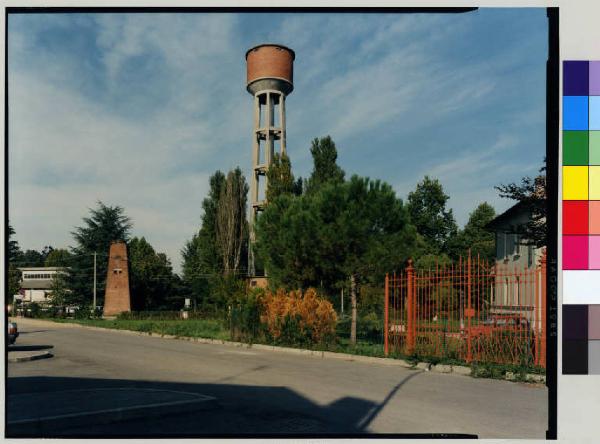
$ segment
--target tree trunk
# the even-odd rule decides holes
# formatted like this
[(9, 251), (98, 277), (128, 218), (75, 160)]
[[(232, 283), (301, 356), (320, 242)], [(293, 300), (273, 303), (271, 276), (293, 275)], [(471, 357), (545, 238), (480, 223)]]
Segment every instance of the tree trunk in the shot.
[(351, 326), (350, 341), (352, 345), (356, 344), (357, 319), (357, 290), (356, 275), (351, 273), (350, 280), (350, 285), (351, 307)]

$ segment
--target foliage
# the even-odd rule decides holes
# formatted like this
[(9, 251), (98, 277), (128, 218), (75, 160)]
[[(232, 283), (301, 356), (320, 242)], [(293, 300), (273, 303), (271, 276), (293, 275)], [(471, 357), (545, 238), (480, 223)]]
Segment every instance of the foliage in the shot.
[(319, 264), (320, 245), (318, 233), (319, 227), (319, 217), (313, 209), (312, 197), (306, 195), (296, 198), (290, 195), (281, 195), (270, 203), (258, 219), (255, 227), (257, 252), (262, 257), (269, 272), (269, 280), (273, 285), (291, 288), (305, 288), (318, 285), (319, 277), (327, 281), (331, 280)]
[(16, 264), (20, 267), (40, 267), (44, 266), (44, 254), (35, 250), (29, 249), (24, 252), (20, 253), (17, 257), (14, 262)]
[(203, 214), (199, 231), (185, 245), (182, 251), (183, 265), (183, 280), (190, 290), (190, 294), (195, 303), (204, 306), (210, 303), (209, 299), (210, 293), (209, 276), (222, 273), (223, 260), (216, 242), (216, 221), (220, 195), (225, 183), (225, 176), (221, 171), (217, 171), (209, 178), (209, 193), (202, 203)]
[(533, 178), (527, 176), (522, 178), (520, 184), (514, 183), (504, 184), (494, 187), (499, 191), (500, 197), (516, 200), (531, 211), (531, 218), (526, 224), (517, 228), (518, 233), (520, 234), (525, 242), (539, 248), (546, 245), (547, 239), (547, 190), (545, 158), (544, 164), (539, 171), (539, 175)]
[(33, 302), (28, 305), (30, 317), (35, 318), (40, 318), (42, 315), (42, 310), (40, 304), (36, 303), (37, 302)]
[(59, 272), (59, 273), (54, 274), (50, 289), (51, 293), (51, 302), (53, 306), (60, 309), (64, 309), (65, 305), (70, 305), (71, 299), (71, 291), (69, 291), (67, 283), (67, 278), (65, 274)]
[(310, 288), (303, 294), (299, 291), (293, 291), (286, 293), (284, 289), (279, 289), (275, 294), (267, 290), (260, 299), (261, 310), (260, 321), (265, 324), (270, 337), (276, 342), (291, 344), (306, 343), (325, 343), (333, 341), (337, 316), (330, 302), (319, 297), (315, 289)]
[(66, 249), (53, 249), (46, 257), (44, 263), (44, 267), (68, 267), (72, 264), (73, 258), (70, 252)]
[(210, 319), (178, 320), (118, 320), (90, 319), (79, 319), (75, 320), (55, 320), (58, 322), (75, 322), (82, 325), (113, 329), (137, 331), (141, 332), (154, 333), (161, 335), (173, 335), (179, 337), (190, 337), (207, 338), (225, 340), (229, 340), (229, 333), (222, 321)]
[(219, 197), (216, 219), (216, 244), (223, 260), (223, 270), (224, 274), (236, 274), (240, 267), (248, 237), (248, 229), (246, 217), (248, 186), (244, 177), (239, 167), (228, 173), (226, 180)]
[[(200, 230), (186, 244), (182, 251), (183, 263), (183, 284), (194, 301), (193, 305), (203, 311), (224, 312), (230, 297), (237, 297), (243, 284), (238, 276), (247, 269), (247, 225), (245, 216), (247, 186), (239, 168), (229, 172), (227, 178), (220, 170), (211, 176), (209, 195), (202, 201), (203, 214)], [(226, 266), (229, 270), (229, 276), (224, 276)], [(219, 229), (219, 217), (223, 224)]]
[(453, 258), (457, 260), (460, 256), (467, 257), (469, 249), (471, 252), (471, 256), (480, 258), (490, 262), (494, 260), (495, 256), (495, 244), (494, 233), (486, 229), (485, 226), (494, 219), (496, 215), (493, 207), (486, 202), (479, 205), (470, 215), (467, 223), (463, 229), (453, 238), (448, 242), (449, 246), (448, 249)]
[(128, 255), (130, 266), (130, 290), (134, 308), (143, 308), (147, 311), (184, 305), (182, 303), (183, 296), (177, 294), (176, 276), (174, 275), (170, 261), (164, 253), (157, 253), (144, 237), (139, 238), (135, 237), (128, 243)]
[(230, 311), (230, 331), (232, 340), (241, 341), (251, 343), (263, 339), (265, 335), (260, 320), (261, 307), (260, 298), (263, 292), (259, 289), (249, 293), (243, 300), (233, 304)]
[(73, 313), (73, 317), (76, 319), (89, 319), (91, 316), (92, 308), (91, 306), (83, 305), (84, 306), (77, 307)]
[(414, 268), (421, 270), (435, 270), (436, 267), (441, 268), (449, 266), (452, 262), (452, 260), (447, 254), (442, 253), (440, 254), (427, 254), (419, 256), (414, 263)]
[(310, 193), (317, 190), (326, 183), (343, 183), (345, 173), (337, 164), (337, 150), (335, 144), (329, 135), (320, 139), (316, 138), (312, 141), (310, 150), (313, 158), (313, 170), (306, 184), (306, 191)]
[[(383, 340), (383, 320), (380, 316), (382, 312), (377, 313), (372, 311), (358, 316), (357, 325), (357, 330), (356, 334), (358, 342), (373, 344), (382, 344)], [(346, 315), (340, 318), (337, 324), (336, 331), (337, 338), (350, 338), (352, 318)]]
[(425, 176), (423, 180), (417, 184), (415, 191), (410, 192), (408, 196), (408, 210), (412, 224), (416, 227), (417, 231), (425, 240), (427, 247), (426, 253), (432, 253), (447, 252), (447, 244), (450, 238), (456, 235), (457, 229), (452, 210), (447, 210), (446, 206), (449, 196), (444, 193), (443, 188), (439, 181)]
[(90, 215), (83, 218), (83, 226), (76, 227), (72, 234), (77, 245), (70, 251), (75, 258), (72, 262), (68, 283), (69, 287), (73, 292), (73, 302), (82, 305), (91, 303), (93, 290), (93, 280), (94, 266), (93, 253), (97, 252), (97, 285), (98, 305), (102, 305), (107, 271), (109, 247), (112, 242), (118, 240), (128, 241), (132, 222), (125, 214), (123, 208), (119, 206), (108, 206), (99, 200), (96, 208), (89, 210)]
[(16, 234), (14, 229), (9, 222), (8, 227), (8, 239), (9, 237), (8, 246), (8, 258), (9, 262), (16, 261), (21, 253), (21, 251), (17, 240), (13, 239), (13, 236)]
[(10, 263), (9, 262), (8, 279), (8, 297), (5, 301), (8, 303), (10, 297), (10, 302), (12, 302), (12, 296), (18, 294), (20, 289), (21, 283), (21, 274), (19, 270)]
[(293, 288), (321, 287), (326, 294), (337, 294), (341, 283), (352, 273), (369, 282), (381, 282), (386, 271), (396, 266), (411, 254), (415, 236), (414, 230), (409, 226), (406, 210), (389, 185), (378, 181), (353, 176), (347, 183), (327, 183), (318, 191), (297, 197), (286, 195), (280, 196), (270, 203), (258, 220), (256, 228), (257, 246), (265, 260), (272, 285)]
[(273, 201), (276, 197), (286, 193), (293, 194), (297, 194), (297, 190), (298, 186), (294, 179), (291, 169), (291, 163), (289, 157), (284, 152), (283, 154), (275, 153), (272, 162), (267, 172), (268, 187), (266, 193), (266, 198), (268, 202)]
[[(169, 311), (165, 310), (160, 310), (158, 311), (139, 311), (123, 312), (117, 315), (115, 319), (124, 320), (179, 320), (183, 318), (181, 310), (177, 311), (173, 310)], [(211, 319), (211, 313), (206, 313), (206, 312), (191, 310), (193, 311), (187, 311), (187, 319)]]
[(22, 254), (18, 243), (19, 242), (12, 238), (15, 234), (15, 231), (12, 226), (8, 224), (8, 274), (8, 294), (9, 298), (6, 299), (6, 303), (12, 302), (12, 296), (17, 294), (20, 289), (20, 284), (21, 276), (20, 272), (17, 268), (15, 262), (18, 261), (19, 256)]

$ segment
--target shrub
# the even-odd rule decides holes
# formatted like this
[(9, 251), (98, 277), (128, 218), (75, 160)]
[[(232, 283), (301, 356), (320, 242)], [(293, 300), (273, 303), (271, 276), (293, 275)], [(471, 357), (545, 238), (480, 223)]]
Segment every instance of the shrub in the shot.
[(255, 342), (261, 335), (262, 331), (260, 321), (260, 305), (259, 301), (260, 293), (253, 290), (243, 301), (236, 303), (230, 307), (230, 326), (231, 338), (238, 341)]
[(274, 294), (267, 290), (259, 299), (261, 311), (260, 320), (265, 326), (270, 337), (276, 342), (298, 345), (310, 343), (328, 343), (334, 341), (337, 316), (331, 303), (325, 299), (319, 298), (315, 289), (310, 288), (303, 294), (299, 291), (291, 291), (287, 293), (281, 288)]
[(78, 307), (74, 312), (73, 317), (76, 319), (86, 319), (90, 318), (91, 314), (91, 307), (85, 306), (81, 307)]
[[(138, 311), (124, 312), (117, 315), (117, 320), (176, 320), (183, 319), (182, 312), (180, 311), (168, 311)], [(205, 311), (196, 310), (187, 311), (187, 319), (214, 319), (216, 316), (210, 314)]]
[[(357, 338), (373, 344), (383, 344), (383, 320), (374, 312), (370, 312), (363, 315), (359, 315), (357, 321)], [(341, 337), (348, 338), (350, 337), (351, 322), (351, 316), (346, 315), (337, 322), (337, 335)]]
[(33, 318), (39, 318), (42, 316), (42, 312), (41, 307), (38, 303), (34, 302), (32, 302), (29, 306), (30, 312), (30, 316)]

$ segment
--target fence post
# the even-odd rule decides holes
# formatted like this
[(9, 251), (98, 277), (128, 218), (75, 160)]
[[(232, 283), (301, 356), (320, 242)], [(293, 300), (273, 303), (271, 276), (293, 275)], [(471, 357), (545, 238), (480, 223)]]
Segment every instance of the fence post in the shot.
[(385, 356), (388, 356), (389, 350), (388, 340), (389, 332), (388, 320), (389, 314), (388, 316), (389, 310), (389, 277), (387, 272), (385, 278), (385, 288), (384, 311), (384, 352)]
[(542, 316), (541, 347), (540, 354), (540, 365), (546, 369), (546, 292), (547, 262), (547, 252), (548, 251), (544, 250), (541, 260), (541, 294), (541, 302), (542, 308), (541, 312)]
[(414, 352), (415, 340), (414, 334), (415, 324), (414, 313), (415, 315), (415, 309), (414, 305), (415, 301), (415, 288), (413, 280), (414, 278), (414, 271), (412, 259), (408, 259), (408, 267), (406, 268), (407, 276), (407, 327), (406, 325), (407, 333), (407, 353), (411, 354)]
[(467, 269), (467, 308), (466, 312), (467, 318), (467, 362), (472, 362), (471, 325), (472, 312), (471, 301), (471, 253), (470, 248), (468, 252)]
[(534, 269), (535, 277), (534, 292), (535, 296), (534, 309), (535, 354), (534, 359), (534, 364), (538, 367), (540, 360), (541, 336), (542, 327), (541, 329), (541, 304), (542, 294), (540, 284), (541, 264)]

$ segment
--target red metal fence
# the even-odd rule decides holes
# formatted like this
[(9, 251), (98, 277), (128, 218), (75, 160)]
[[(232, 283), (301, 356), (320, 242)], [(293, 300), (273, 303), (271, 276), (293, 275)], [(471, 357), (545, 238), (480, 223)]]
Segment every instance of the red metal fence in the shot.
[(479, 258), (462, 259), (457, 263), (426, 270), (416, 270), (410, 260), (406, 269), (397, 274), (385, 276), (384, 347), (386, 355), (393, 351), (408, 354), (454, 358), (467, 361), (488, 362), (546, 367), (546, 259), (544, 254), (539, 264), (532, 266), (512, 267), (502, 264), (491, 264)]

